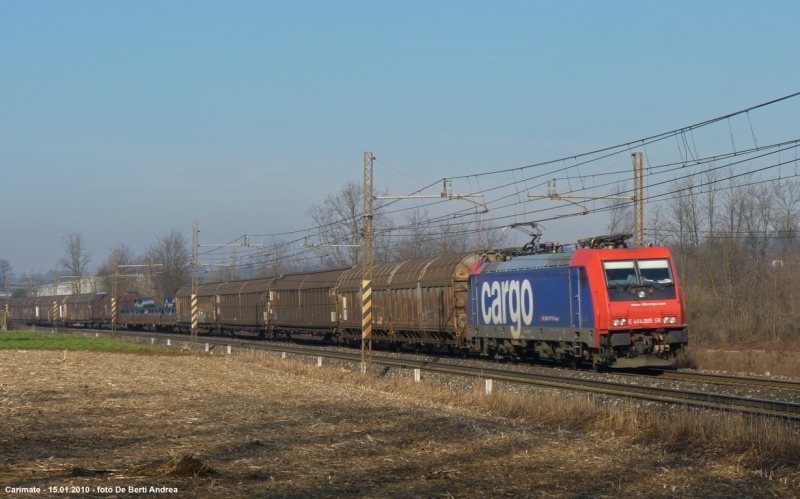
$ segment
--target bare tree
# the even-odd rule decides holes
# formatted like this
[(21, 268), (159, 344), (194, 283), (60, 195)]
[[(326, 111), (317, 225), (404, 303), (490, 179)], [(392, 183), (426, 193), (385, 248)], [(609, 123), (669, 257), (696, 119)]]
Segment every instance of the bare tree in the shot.
[(392, 259), (395, 260), (403, 260), (427, 257), (432, 256), (433, 250), (431, 246), (431, 225), (427, 210), (423, 207), (416, 207), (408, 212), (403, 214), (404, 223), (398, 228), (399, 234), (394, 241)]
[(779, 237), (780, 254), (787, 254), (791, 251), (797, 249), (800, 227), (800, 182), (793, 180), (788, 180), (780, 183), (776, 183), (772, 186), (773, 200), (775, 204), (773, 215), (773, 225)]
[[(606, 227), (606, 232), (610, 234), (633, 233), (633, 216), (632, 201), (621, 199), (609, 199), (605, 201), (608, 210), (609, 218)], [(626, 192), (626, 188), (624, 183), (614, 185), (609, 196), (623, 196)]]
[(7, 279), (9, 283), (13, 276), (12, 272), (12, 268), (8, 260), (4, 259), (0, 259), (0, 291), (4, 290), (7, 281)]
[(718, 170), (710, 170), (705, 172), (703, 177), (706, 184), (706, 189), (702, 206), (705, 211), (705, 218), (709, 237), (713, 239), (717, 223), (718, 214), (717, 211), (718, 199), (717, 192), (717, 183), (719, 179), (719, 175)]
[(386, 216), (381, 219), (381, 229), (376, 231), (375, 235), (373, 248), (374, 262), (379, 263), (390, 262), (394, 260), (395, 251), (394, 238), (395, 228), (393, 218)]
[[(249, 257), (250, 265), (256, 269), (255, 273), (257, 277), (268, 277), (277, 276), (288, 273), (310, 271), (316, 269), (316, 262), (313, 256), (304, 255), (299, 257), (293, 256), (290, 251), (291, 246), (298, 244), (274, 236), (270, 236), (269, 242), (263, 249), (263, 251), (258, 251)], [(328, 257), (327, 248), (319, 250), (324, 252), (323, 257)]]
[(511, 244), (511, 233), (503, 229), (493, 228), (487, 225), (481, 216), (476, 214), (472, 227), (474, 233), (473, 242), (470, 249), (477, 250), (486, 250), (503, 248)]
[(703, 227), (703, 213), (701, 209), (701, 200), (696, 188), (695, 175), (689, 175), (683, 179), (671, 182), (669, 188), (672, 193), (669, 198), (668, 205), (665, 215), (665, 226), (667, 231), (678, 246), (682, 254), (688, 251), (695, 251), (700, 243), (700, 237)]
[(508, 242), (510, 233), (486, 225), (477, 214), (474, 220), (442, 219), (430, 219), (426, 208), (418, 207), (404, 215), (405, 223), (399, 229), (400, 235), (396, 237), (393, 246), (393, 255), (395, 260), (432, 257), (466, 252), (475, 250), (503, 248)]
[(655, 246), (663, 246), (667, 245), (670, 239), (668, 229), (665, 222), (665, 211), (662, 205), (658, 204), (654, 208), (648, 215), (649, 220), (648, 224), (647, 237)]
[(320, 228), (319, 234), (323, 244), (354, 245), (351, 247), (331, 247), (329, 252), (332, 266), (339, 267), (354, 266), (359, 263), (362, 237), (360, 231), (363, 205), (362, 186), (354, 181), (346, 183), (338, 192), (329, 194), (323, 201), (321, 205), (314, 205), (305, 212)]
[(175, 295), (180, 287), (190, 282), (189, 264), (191, 256), (190, 249), (185, 236), (180, 232), (174, 229), (159, 237), (154, 245), (147, 251), (145, 256), (154, 264), (160, 264), (155, 280), (156, 286), (156, 297), (160, 300), (167, 296)]
[(257, 275), (260, 277), (267, 277), (281, 275), (287, 272), (290, 265), (288, 252), (289, 244), (283, 239), (271, 236), (265, 252), (259, 252), (252, 257), (258, 267)]
[(86, 248), (84, 237), (81, 232), (75, 232), (63, 237), (65, 255), (60, 261), (61, 265), (67, 269), (72, 277), (72, 287), (73, 293), (80, 294), (82, 290), (82, 279), (87, 273), (87, 268), (90, 261), (90, 256)]
[[(321, 204), (312, 206), (305, 212), (319, 228), (319, 235), (322, 244), (329, 245), (326, 249), (322, 264), (323, 267), (348, 267), (357, 265), (361, 262), (363, 189), (361, 184), (351, 181), (345, 184), (338, 192), (329, 194)], [(380, 202), (374, 206), (373, 225), (373, 232), (378, 233), (385, 229), (385, 218), (380, 212)]]
[[(124, 266), (141, 264), (144, 259), (135, 255), (134, 251), (128, 246), (124, 244), (121, 244), (116, 247), (116, 264), (118, 268), (117, 287), (117, 292), (136, 291), (143, 295), (153, 295), (155, 290), (152, 282), (147, 282), (140, 270)], [(108, 257), (98, 268), (96, 274), (99, 279), (100, 290), (109, 293), (113, 291), (113, 277), (115, 264), (113, 250)]]

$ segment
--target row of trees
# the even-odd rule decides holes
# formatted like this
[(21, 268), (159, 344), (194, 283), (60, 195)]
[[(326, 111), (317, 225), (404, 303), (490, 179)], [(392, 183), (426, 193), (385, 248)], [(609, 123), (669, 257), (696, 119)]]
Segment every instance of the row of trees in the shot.
[[(174, 295), (180, 287), (189, 282), (190, 249), (185, 236), (174, 229), (158, 237), (154, 243), (139, 256), (128, 246), (122, 243), (116, 247), (116, 255), (112, 249), (96, 271), (97, 287), (87, 288), (87, 280), (90, 276), (89, 264), (92, 260), (84, 235), (78, 232), (66, 235), (63, 239), (64, 256), (59, 260), (59, 281), (70, 283), (73, 293), (81, 293), (99, 291), (111, 293), (113, 289), (115, 262), (118, 272), (116, 276), (118, 292), (135, 291), (146, 296), (153, 296), (160, 300), (167, 296)], [(55, 277), (52, 272), (45, 275), (36, 274), (27, 279), (27, 286), (15, 286), (14, 297), (21, 297), (35, 292), (36, 287), (53, 283)], [(10, 275), (11, 267), (6, 260), (0, 260), (0, 287), (4, 287), (6, 276)]]
[[(269, 257), (255, 256), (258, 263), (257, 275), (268, 276), (290, 272), (351, 267), (362, 263), (362, 217), (363, 193), (361, 184), (349, 181), (337, 192), (331, 193), (320, 204), (312, 205), (305, 213), (315, 227), (319, 227), (317, 247), (298, 255), (285, 239), (271, 238), (268, 248), (270, 253)], [(397, 220), (385, 212), (384, 206), (377, 202), (374, 212), (373, 223), (374, 238), (373, 249), (375, 263), (430, 257), (469, 251), (479, 249), (503, 247), (509, 243), (508, 233), (501, 230), (487, 229), (479, 218), (443, 219), (432, 217), (427, 209), (419, 207), (406, 210)]]
[[(158, 237), (154, 243), (139, 256), (128, 246), (122, 243), (116, 247), (116, 255), (112, 251), (101, 264), (96, 272), (102, 291), (111, 292), (116, 278), (118, 291), (135, 291), (145, 296), (154, 296), (158, 302), (166, 296), (174, 295), (182, 286), (190, 282), (189, 264), (191, 255), (189, 245), (184, 234), (176, 230), (172, 230)], [(115, 262), (118, 273), (114, 274)]]
[[(800, 182), (793, 178), (762, 182), (751, 176), (735, 177), (726, 173), (711, 172), (689, 176), (670, 185), (671, 196), (648, 215), (647, 231), (648, 241), (671, 248), (686, 295), (688, 321), (695, 340), (719, 344), (797, 340), (800, 329), (800, 225)], [(631, 213), (628, 204), (612, 204), (609, 219), (609, 232), (627, 232), (630, 228)]]

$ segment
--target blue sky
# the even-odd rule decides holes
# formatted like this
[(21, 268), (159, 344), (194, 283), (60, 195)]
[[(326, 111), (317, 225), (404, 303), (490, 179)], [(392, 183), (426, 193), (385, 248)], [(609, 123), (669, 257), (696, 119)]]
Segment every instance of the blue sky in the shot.
[[(382, 161), (428, 183), (444, 177), (522, 166), (632, 140), (712, 118), (800, 90), (800, 2), (20, 2), (0, 2), (0, 217), (0, 258), (8, 259), (16, 271), (47, 271), (62, 254), (62, 236), (75, 230), (85, 234), (95, 266), (120, 242), (142, 251), (160, 234), (174, 228), (190, 234), (192, 220), (199, 220), (205, 237), (221, 243), (244, 234), (268, 234), (310, 227), (305, 210), (348, 180), (360, 181), (363, 150), (371, 150)], [(751, 116), (760, 142), (800, 138), (797, 102), (791, 101), (771, 111)], [(376, 186), (403, 195), (419, 184), (376, 165)], [(593, 222), (580, 221), (547, 228), (562, 240), (587, 236)], [(735, 138), (748, 141), (749, 129)]]

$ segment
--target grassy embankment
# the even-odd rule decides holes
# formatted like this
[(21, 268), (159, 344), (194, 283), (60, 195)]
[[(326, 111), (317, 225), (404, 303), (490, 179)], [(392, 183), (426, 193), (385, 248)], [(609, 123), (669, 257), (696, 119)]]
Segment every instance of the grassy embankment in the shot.
[(721, 412), (675, 408), (670, 410), (660, 406), (637, 408), (624, 404), (609, 404), (590, 396), (544, 391), (534, 396), (516, 393), (499, 388), (487, 396), (479, 382), (474, 389), (455, 389), (436, 381), (410, 382), (408, 377), (385, 378), (354, 375), (346, 370), (330, 368), (321, 369), (314, 363), (283, 359), (263, 352), (234, 358), (263, 368), (297, 375), (330, 385), (337, 384), (348, 387), (384, 393), (392, 398), (409, 397), (428, 403), (432, 402), (513, 420), (526, 421), (586, 433), (587, 439), (610, 434), (610, 438), (626, 440), (634, 444), (650, 445), (675, 454), (729, 463), (754, 469), (783, 469), (796, 473), (800, 472), (800, 436), (795, 425), (776, 418)]
[(770, 344), (737, 345), (733, 346), (709, 344), (693, 345), (690, 339), (689, 355), (680, 359), (679, 363), (680, 367), (691, 368), (707, 371), (720, 371), (757, 376), (776, 376), (800, 379), (800, 350), (797, 343), (777, 342)]
[(132, 343), (114, 339), (55, 333), (20, 331), (2, 331), (0, 335), (0, 350), (14, 349), (19, 350), (90, 350), (135, 353), (176, 353), (175, 349)]

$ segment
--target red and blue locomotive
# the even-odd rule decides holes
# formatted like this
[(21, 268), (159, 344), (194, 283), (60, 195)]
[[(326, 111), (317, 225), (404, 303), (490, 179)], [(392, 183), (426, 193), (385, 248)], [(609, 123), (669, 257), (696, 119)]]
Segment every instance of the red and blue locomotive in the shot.
[[(687, 333), (682, 292), (677, 283), (672, 259), (666, 247), (626, 248), (626, 235), (581, 240), (576, 250), (569, 252), (557, 244), (537, 244), (538, 233), (531, 243), (522, 248), (474, 252), (378, 264), (373, 268), (372, 295), (372, 341), (390, 348), (419, 349), (443, 349), (488, 357), (526, 360), (549, 359), (572, 365), (589, 361), (597, 368), (622, 368), (675, 365), (677, 355), (687, 347)], [(268, 338), (359, 345), (362, 333), (361, 300), (362, 270), (356, 267), (200, 285), (197, 295), (199, 327), (204, 332), (226, 334), (249, 332)], [(100, 294), (10, 300), (12, 321), (47, 325), (56, 322), (71, 326), (111, 327), (110, 297)], [(137, 295), (139, 306), (119, 315), (116, 327), (189, 331), (191, 326), (191, 286), (185, 286), (177, 294), (174, 307), (164, 307), (162, 313), (149, 313), (144, 300)], [(125, 293), (116, 302), (122, 304)]]
[(469, 283), (469, 338), (480, 342), (482, 353), (490, 356), (507, 354), (548, 358), (567, 363), (590, 361), (598, 368), (606, 367), (625, 368), (651, 366), (674, 367), (677, 354), (686, 350), (688, 338), (682, 290), (678, 286), (669, 249), (665, 247), (626, 248), (627, 234), (582, 240), (575, 252), (564, 252), (556, 245), (544, 246), (539, 253), (516, 256), (493, 262), (486, 258), (474, 264)]

